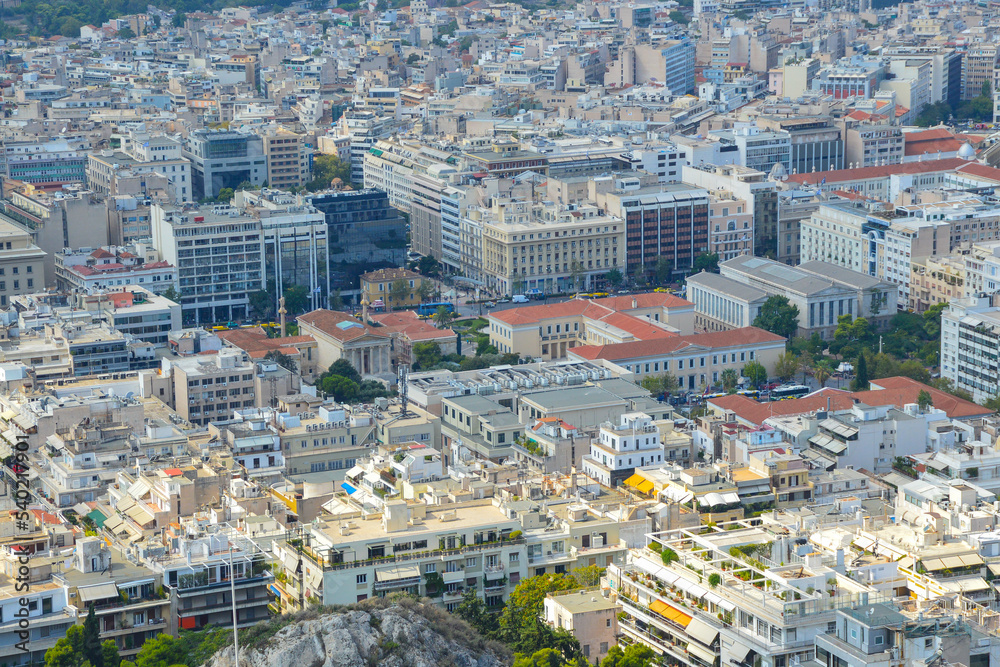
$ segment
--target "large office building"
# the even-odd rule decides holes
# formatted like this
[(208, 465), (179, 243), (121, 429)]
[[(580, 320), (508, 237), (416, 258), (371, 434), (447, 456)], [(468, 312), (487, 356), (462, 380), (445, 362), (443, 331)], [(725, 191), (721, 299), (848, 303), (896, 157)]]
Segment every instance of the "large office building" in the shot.
[(242, 214), (233, 206), (221, 205), (180, 209), (154, 204), (152, 208), (152, 238), (163, 259), (177, 268), (184, 322), (195, 325), (240, 320), (248, 317), (249, 295), (266, 287), (261, 224), (259, 219)]
[(257, 187), (267, 180), (267, 166), (261, 136), (235, 131), (199, 130), (191, 133), (183, 150), (183, 156), (192, 162), (192, 185), (195, 200), (217, 197), (222, 188), (237, 189), (243, 182)]
[(407, 231), (405, 219), (391, 206), (385, 192), (372, 189), (354, 191), (330, 191), (315, 193), (306, 201), (323, 214), (328, 228), (328, 239), (331, 289), (338, 290), (345, 296), (357, 295), (359, 275), (368, 271), (389, 266), (401, 266), (405, 260)]
[(762, 128), (782, 131), (789, 136), (789, 162), (787, 166), (789, 173), (806, 173), (839, 169), (843, 168), (844, 150), (841, 129), (828, 117), (818, 116), (776, 117), (760, 117), (757, 121), (757, 125)]
[(625, 258), (630, 273), (649, 274), (662, 258), (669, 262), (675, 275), (680, 276), (690, 271), (696, 257), (709, 251), (709, 194), (700, 188), (677, 184), (664, 184), (648, 187), (630, 188), (626, 179), (619, 179), (616, 188), (606, 193), (597, 193), (597, 203), (610, 215), (624, 220), (626, 228), (626, 247)]

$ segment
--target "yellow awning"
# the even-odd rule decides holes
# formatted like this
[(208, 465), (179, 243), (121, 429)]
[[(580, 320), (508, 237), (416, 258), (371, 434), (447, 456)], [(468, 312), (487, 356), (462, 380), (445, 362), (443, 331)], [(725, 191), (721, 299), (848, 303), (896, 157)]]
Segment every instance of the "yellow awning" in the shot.
[(3, 412), (0, 416), (4, 421), (9, 421), (17, 415), (17, 413), (11, 410), (8, 410)]
[(646, 480), (642, 476), (637, 474), (633, 474), (633, 475), (626, 479), (624, 482), (625, 485), (637, 488), (639, 484)]
[(686, 628), (692, 620), (691, 616), (682, 612), (661, 600), (657, 599), (650, 604), (650, 610), (671, 621)]
[(654, 487), (654, 483), (648, 480), (644, 480), (635, 487), (642, 493), (647, 494), (651, 493)]

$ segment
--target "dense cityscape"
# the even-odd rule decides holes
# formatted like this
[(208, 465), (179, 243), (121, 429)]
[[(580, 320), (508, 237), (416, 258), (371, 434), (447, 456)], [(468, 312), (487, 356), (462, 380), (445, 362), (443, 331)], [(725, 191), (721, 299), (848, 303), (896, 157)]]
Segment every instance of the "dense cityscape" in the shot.
[(517, 0), (301, 0), (249, 7), (226, 1), (0, 0), (0, 667), (495, 667), (998, 667), (1000, 662), (1000, 91), (1000, 3), (951, 0)]

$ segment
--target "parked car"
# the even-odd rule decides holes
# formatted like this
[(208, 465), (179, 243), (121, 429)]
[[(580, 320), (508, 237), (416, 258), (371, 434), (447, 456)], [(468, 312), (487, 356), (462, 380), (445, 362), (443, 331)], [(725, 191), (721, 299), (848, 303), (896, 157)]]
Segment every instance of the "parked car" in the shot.
[(512, 303), (528, 303), (529, 301), (528, 297), (522, 294), (513, 295), (511, 299)]
[(497, 303), (493, 301), (489, 301), (484, 304), (486, 308), (492, 308), (496, 307)]

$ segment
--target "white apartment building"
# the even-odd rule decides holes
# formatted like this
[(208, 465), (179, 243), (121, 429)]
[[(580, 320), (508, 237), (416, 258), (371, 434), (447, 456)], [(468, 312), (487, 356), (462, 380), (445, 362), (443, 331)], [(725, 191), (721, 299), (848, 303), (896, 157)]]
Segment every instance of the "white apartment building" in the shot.
[(963, 389), (971, 393), (975, 401), (982, 401), (996, 397), (1000, 391), (1000, 378), (998, 374), (998, 358), (1000, 354), (1000, 308), (991, 306), (989, 297), (967, 297), (955, 300), (942, 312), (940, 361), (941, 377), (951, 380), (955, 388)]
[(337, 135), (349, 137), (350, 145), (351, 182), (359, 185), (364, 182), (364, 157), (376, 142), (380, 138), (387, 135), (393, 123), (393, 118), (380, 116), (375, 110), (347, 110), (338, 121)]
[(147, 195), (147, 192), (135, 193), (123, 191), (119, 180), (129, 179), (137, 175), (159, 174), (165, 177), (170, 187), (170, 196), (173, 202), (181, 204), (193, 201), (192, 162), (182, 155), (182, 144), (165, 136), (146, 136), (129, 137), (128, 145), (121, 150), (105, 150), (88, 154), (87, 159), (86, 174), (88, 187), (104, 195), (135, 194)]
[(157, 253), (142, 243), (129, 246), (109, 246), (98, 248), (65, 249), (55, 255), (55, 271), (57, 285), (62, 289), (75, 289), (88, 294), (100, 291), (131, 286), (138, 286), (158, 294), (172, 287), (177, 288), (177, 269), (169, 263), (152, 259)]
[(265, 288), (265, 271), (261, 220), (244, 215), (231, 205), (221, 205), (179, 209), (155, 203), (152, 207), (152, 234), (154, 246), (161, 252), (163, 260), (177, 267), (181, 296), (181, 304), (185, 323), (200, 324), (241, 320), (248, 317), (249, 294)]
[(589, 455), (584, 457), (583, 462), (585, 473), (608, 487), (613, 487), (634, 473), (635, 468), (649, 465), (662, 464), (664, 449), (659, 430), (649, 415), (639, 412), (623, 413), (617, 424), (607, 422), (601, 425), (597, 440), (591, 443)]
[(433, 148), (420, 141), (380, 139), (363, 156), (364, 187), (378, 189), (386, 192), (392, 205), (401, 210), (410, 212), (413, 199), (413, 174), (430, 174), (440, 179), (447, 179), (448, 174), (458, 173), (458, 169), (452, 164), (455, 160), (454, 156), (446, 151)]

